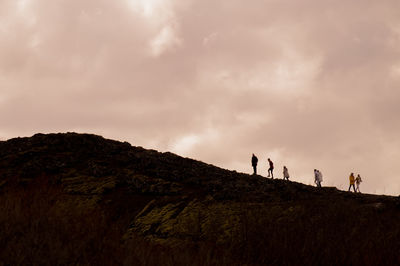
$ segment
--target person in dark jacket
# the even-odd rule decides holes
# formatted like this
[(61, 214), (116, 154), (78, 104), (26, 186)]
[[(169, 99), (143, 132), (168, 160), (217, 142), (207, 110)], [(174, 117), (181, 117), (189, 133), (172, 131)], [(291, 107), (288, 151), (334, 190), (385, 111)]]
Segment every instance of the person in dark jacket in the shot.
[(253, 174), (256, 175), (257, 173), (257, 167), (258, 159), (254, 154), (253, 152), (252, 157), (252, 161), (251, 159), (252, 165), (254, 172)]
[(269, 159), (271, 158), (268, 158), (269, 166), (268, 172), (268, 176), (266, 177), (270, 177), (271, 174), (273, 180), (274, 177), (273, 174), (274, 167), (273, 162)]

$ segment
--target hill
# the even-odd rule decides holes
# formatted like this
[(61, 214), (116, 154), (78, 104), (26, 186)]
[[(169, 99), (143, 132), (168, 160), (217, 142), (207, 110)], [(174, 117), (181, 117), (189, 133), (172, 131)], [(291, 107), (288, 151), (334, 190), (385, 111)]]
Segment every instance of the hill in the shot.
[(0, 142), (0, 265), (23, 265), (30, 264), (53, 265), (231, 265), (280, 265), (284, 264), (305, 265), (317, 264), (332, 265), (344, 264), (361, 265), (400, 265), (400, 202), (398, 197), (358, 194), (340, 191), (332, 187), (319, 189), (299, 183), (256, 176), (225, 170), (205, 163), (168, 153), (162, 153), (88, 134), (67, 133), (63, 134), (38, 134), (28, 138), (17, 138)]

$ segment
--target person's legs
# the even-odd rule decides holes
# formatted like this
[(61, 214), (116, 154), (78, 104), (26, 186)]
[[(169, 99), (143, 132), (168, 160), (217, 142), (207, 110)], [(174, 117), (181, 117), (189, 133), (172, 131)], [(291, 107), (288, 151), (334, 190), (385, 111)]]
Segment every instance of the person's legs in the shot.
[(268, 177), (270, 177), (271, 175), (272, 179), (274, 178), (273, 175), (273, 168), (269, 168), (268, 171)]
[(255, 167), (253, 164), (253, 167), (254, 173), (252, 174), (256, 175), (257, 173), (256, 165)]
[(351, 185), (350, 183), (348, 190), (350, 193)]

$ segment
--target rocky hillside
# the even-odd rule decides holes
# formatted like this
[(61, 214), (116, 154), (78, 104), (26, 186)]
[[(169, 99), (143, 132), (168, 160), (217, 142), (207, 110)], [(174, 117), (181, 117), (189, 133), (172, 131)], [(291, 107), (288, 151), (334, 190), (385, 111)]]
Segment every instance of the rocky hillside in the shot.
[(305, 265), (316, 264), (333, 265), (342, 264), (365, 265), (400, 265), (400, 199), (395, 197), (358, 194), (343, 192), (331, 187), (319, 189), (298, 183), (255, 176), (230, 171), (170, 153), (162, 153), (88, 134), (67, 133), (63, 134), (37, 134), (30, 138), (18, 138), (0, 142), (0, 265), (15, 265), (32, 264), (55, 265), (61, 264), (100, 265), (243, 265), (288, 264)]

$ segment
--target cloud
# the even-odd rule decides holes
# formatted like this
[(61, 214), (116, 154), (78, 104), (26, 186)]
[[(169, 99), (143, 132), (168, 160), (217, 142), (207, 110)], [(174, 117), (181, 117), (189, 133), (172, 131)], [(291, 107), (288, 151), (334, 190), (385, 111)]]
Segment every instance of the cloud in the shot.
[(294, 179), (312, 184), (312, 170), (318, 167), (324, 174), (324, 183), (346, 189), (348, 173), (360, 172), (365, 181), (362, 188), (369, 192), (398, 194), (397, 168), (400, 126), (396, 119), (399, 112), (400, 21), (398, 1), (354, 1), (348, 2), (309, 0), (303, 1), (275, 0), (246, 2), (234, 0), (211, 1), (207, 0), (121, 0), (117, 1), (97, 0), (67, 1), (22, 0), (18, 1), (5, 0), (0, 2), (0, 107), (1, 137), (6, 138), (43, 132), (70, 131), (90, 132), (129, 141), (133, 144), (166, 151), (170, 150), (228, 168), (251, 173), (250, 157), (253, 152), (259, 155), (262, 173), (266, 171), (266, 158), (271, 157), (277, 166), (277, 172), (285, 163)]

